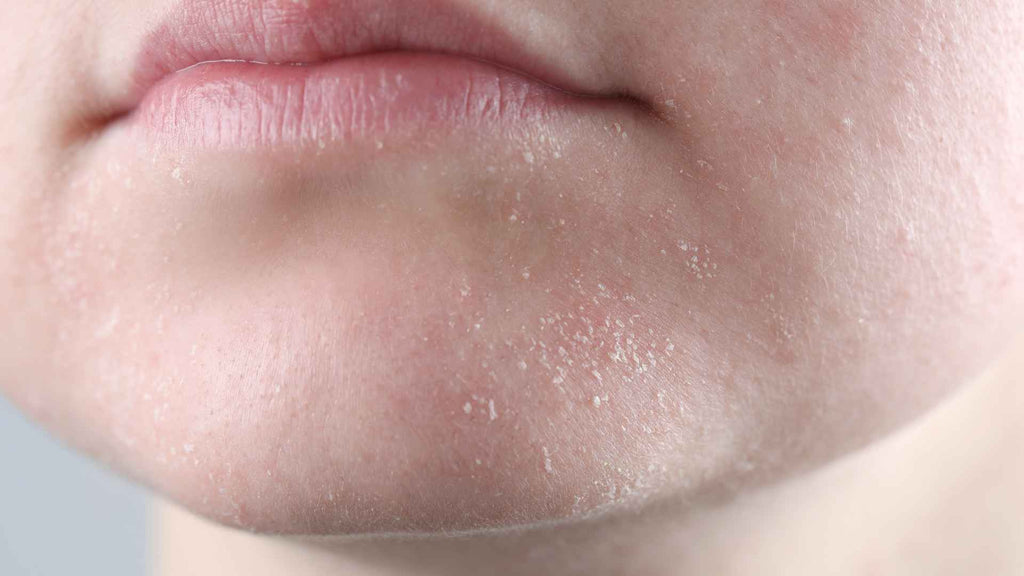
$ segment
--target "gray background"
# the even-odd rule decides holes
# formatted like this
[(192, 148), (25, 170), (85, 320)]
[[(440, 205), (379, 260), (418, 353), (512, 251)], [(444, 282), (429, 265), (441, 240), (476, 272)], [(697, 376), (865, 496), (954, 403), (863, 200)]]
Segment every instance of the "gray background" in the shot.
[(0, 395), (0, 576), (142, 576), (147, 571), (147, 495), (145, 491), (121, 479), (61, 445), (15, 410), (4, 398)]

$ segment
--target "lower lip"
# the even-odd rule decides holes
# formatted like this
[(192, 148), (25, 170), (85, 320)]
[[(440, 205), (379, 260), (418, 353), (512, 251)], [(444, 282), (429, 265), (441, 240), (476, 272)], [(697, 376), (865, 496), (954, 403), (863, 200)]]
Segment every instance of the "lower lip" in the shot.
[(281, 147), (325, 148), (334, 144), (377, 144), (469, 128), (500, 130), (540, 120), (569, 106), (603, 100), (575, 96), (491, 64), (454, 56), (394, 52), (353, 57), (314, 65), (272, 65), (238, 62), (209, 62), (175, 73), (154, 86), (131, 116), (131, 126), (151, 143), (179, 148), (258, 149)]

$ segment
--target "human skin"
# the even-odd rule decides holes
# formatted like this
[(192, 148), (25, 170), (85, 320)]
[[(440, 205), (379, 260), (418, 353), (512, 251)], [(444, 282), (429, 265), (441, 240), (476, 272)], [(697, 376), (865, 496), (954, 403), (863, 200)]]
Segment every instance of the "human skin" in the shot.
[(671, 503), (679, 513), (818, 467), (887, 434), (928, 410), (998, 357), (1024, 321), (1024, 196), (1024, 6), (1017, 2), (882, 2), (458, 1), (535, 52), (554, 59), (608, 106), (566, 109), (497, 134), (467, 126), (371, 141), (239, 151), (200, 147), (172, 153), (132, 131), (133, 114), (111, 116), (129, 88), (134, 57), (170, 1), (4, 3), (0, 16), (0, 194), (0, 327), (0, 387), (17, 405), (73, 445), (199, 514), (224, 524), (270, 533), (366, 536), (495, 530), (576, 521)]
[(257, 535), (221, 527), (163, 503), (155, 508), (151, 559), (157, 575), (208, 574), (258, 576), (286, 573), (297, 576), (331, 574), (368, 576), (492, 574), (513, 575), (656, 575), (865, 574), (1020, 574), (1024, 568), (1024, 534), (1018, 529), (1024, 512), (1024, 458), (1020, 457), (1024, 436), (1024, 386), (1024, 339), (1019, 339), (1002, 360), (928, 414), (898, 432), (812, 472), (746, 493), (722, 505), (701, 507), (683, 514), (664, 509), (597, 518), (577, 524), (463, 538), (367, 539), (354, 541), (287, 539)]

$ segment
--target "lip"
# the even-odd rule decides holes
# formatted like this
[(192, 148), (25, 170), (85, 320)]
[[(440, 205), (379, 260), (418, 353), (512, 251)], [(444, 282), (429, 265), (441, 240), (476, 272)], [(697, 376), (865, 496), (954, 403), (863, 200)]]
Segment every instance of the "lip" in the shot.
[(286, 145), (326, 146), (339, 142), (382, 142), (394, 137), (484, 123), (492, 125), (539, 118), (575, 103), (599, 104), (615, 100), (614, 95), (588, 93), (572, 73), (530, 53), (513, 36), (470, 8), (439, 0), (185, 0), (145, 39), (133, 74), (132, 125), (151, 141), (196, 147), (245, 148)]

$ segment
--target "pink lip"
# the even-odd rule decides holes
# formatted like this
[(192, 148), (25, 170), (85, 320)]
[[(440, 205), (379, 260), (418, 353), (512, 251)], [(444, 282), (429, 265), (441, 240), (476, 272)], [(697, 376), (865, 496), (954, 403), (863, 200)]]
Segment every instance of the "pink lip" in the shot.
[(567, 74), (528, 54), (511, 37), (464, 9), (436, 0), (187, 0), (145, 41), (134, 75), (137, 94), (132, 126), (149, 140), (168, 145), (207, 148), (249, 148), (288, 145), (325, 147), (329, 144), (374, 141), (379, 145), (395, 137), (470, 126), (500, 127), (508, 123), (535, 120), (575, 102), (602, 100), (569, 93), (578, 87)]

